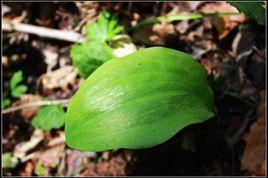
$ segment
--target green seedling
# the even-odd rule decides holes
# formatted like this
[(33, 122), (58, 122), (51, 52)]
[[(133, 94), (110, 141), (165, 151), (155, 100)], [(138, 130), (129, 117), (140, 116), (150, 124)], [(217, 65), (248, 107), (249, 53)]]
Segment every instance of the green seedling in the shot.
[(76, 66), (79, 70), (79, 75), (85, 78), (87, 77), (102, 64), (107, 61), (114, 57), (112, 48), (106, 43), (111, 41), (115, 36), (123, 30), (123, 27), (117, 25), (118, 21), (116, 16), (112, 16), (107, 12), (102, 12), (99, 17), (97, 22), (94, 22), (88, 25), (87, 30), (86, 38), (86, 42), (82, 44), (75, 44), (72, 48), (70, 54), (74, 66)]
[(21, 83), (23, 80), (23, 75), (22, 71), (17, 71), (12, 77), (10, 81), (9, 85), (11, 92), (12, 97), (18, 98), (19, 97), (28, 90), (28, 87), (25, 85), (18, 84)]
[(66, 118), (66, 114), (64, 111), (63, 106), (59, 104), (60, 105), (56, 105), (44, 106), (38, 111), (37, 115), (33, 118), (32, 123), (32, 125), (36, 128), (43, 130), (46, 130), (57, 129), (63, 126)]
[(18, 158), (17, 158), (13, 156), (12, 155), (10, 152), (6, 152), (8, 153), (4, 153), (2, 156), (2, 167), (6, 169), (7, 168), (15, 168), (19, 162)]

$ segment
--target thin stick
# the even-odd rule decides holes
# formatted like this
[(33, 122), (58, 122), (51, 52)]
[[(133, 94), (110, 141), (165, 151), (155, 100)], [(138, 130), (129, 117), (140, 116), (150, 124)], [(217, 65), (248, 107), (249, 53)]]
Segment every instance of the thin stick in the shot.
[(72, 31), (68, 31), (53, 29), (28, 24), (20, 23), (10, 24), (12, 23), (7, 23), (3, 22), (2, 30), (7, 31), (15, 31), (27, 33), (49, 38), (60, 40), (68, 41), (70, 42), (81, 43), (85, 41), (85, 38), (80, 34), (76, 32)]
[(12, 107), (2, 110), (2, 114), (5, 114), (16, 111), (29, 108), (38, 106), (53, 105), (58, 104), (62, 104), (67, 105), (70, 100), (71, 99), (62, 99), (64, 100), (60, 100), (46, 101), (41, 101), (29, 103), (13, 107)]

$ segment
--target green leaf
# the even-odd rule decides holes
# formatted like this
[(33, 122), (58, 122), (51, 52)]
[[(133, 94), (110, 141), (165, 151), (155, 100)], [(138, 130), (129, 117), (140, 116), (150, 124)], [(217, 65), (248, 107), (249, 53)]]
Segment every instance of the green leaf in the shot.
[(105, 62), (109, 60), (113, 57), (114, 57), (112, 50), (106, 43), (102, 42), (92, 41), (93, 42), (89, 42), (82, 44), (77, 44), (73, 46), (70, 53), (73, 63), (74, 66), (78, 67), (80, 76), (85, 78), (89, 76), (92, 72)]
[(21, 94), (25, 93), (28, 89), (29, 88), (25, 85), (20, 85), (15, 88), (11, 90), (11, 95), (14, 97), (20, 97)]
[(265, 3), (263, 1), (255, 2), (248, 2), (230, 1), (231, 2), (228, 1), (232, 6), (236, 7), (239, 11), (244, 13), (244, 14), (250, 18), (258, 20), (262, 22), (263, 23), (265, 23), (265, 7), (264, 9)]
[(23, 81), (23, 74), (21, 70), (19, 71), (18, 71), (15, 73), (13, 75), (10, 81), (10, 88), (11, 90), (17, 87), (18, 84), (22, 81)]
[(162, 47), (153, 47), (138, 51), (124, 57), (112, 59), (101, 66), (93, 73), (86, 80), (72, 98), (68, 106), (65, 127), (66, 140), (68, 145), (72, 148), (90, 151), (101, 151), (116, 148), (128, 148), (135, 149), (151, 147), (162, 143), (168, 140), (183, 128), (191, 124), (203, 122), (214, 115), (213, 110), (213, 95), (212, 91), (208, 85), (206, 73), (202, 66), (188, 55), (182, 52)]
[(11, 104), (11, 100), (8, 98), (4, 98), (6, 99), (3, 99), (1, 107), (2, 109), (7, 107)]
[(97, 22), (94, 22), (88, 25), (87, 30), (87, 41), (94, 41), (103, 42), (112, 40), (114, 36), (121, 32), (123, 30), (123, 26), (117, 26), (118, 21), (116, 16), (115, 15), (111, 16), (108, 12), (105, 11), (100, 14)]
[(60, 105), (55, 105), (45, 106), (40, 109), (37, 114), (33, 119), (32, 121), (32, 125), (36, 128), (38, 128), (42, 130), (46, 130), (57, 129), (63, 126), (65, 121), (66, 115), (66, 114), (64, 111), (63, 106), (59, 104)]
[(26, 92), (28, 88), (26, 85), (19, 85), (19, 83), (23, 81), (23, 74), (21, 70), (19, 71), (17, 71), (12, 77), (10, 81), (9, 87), (10, 85), (11, 95), (14, 97), (20, 97), (20, 95)]
[(38, 162), (35, 166), (35, 167), (34, 171), (36, 175), (41, 176), (46, 174), (47, 173), (47, 169), (44, 167)]
[(18, 158), (11, 156), (13, 155), (9, 152), (5, 153), (2, 155), (2, 167), (5, 168), (15, 168), (17, 165), (19, 161), (18, 162)]

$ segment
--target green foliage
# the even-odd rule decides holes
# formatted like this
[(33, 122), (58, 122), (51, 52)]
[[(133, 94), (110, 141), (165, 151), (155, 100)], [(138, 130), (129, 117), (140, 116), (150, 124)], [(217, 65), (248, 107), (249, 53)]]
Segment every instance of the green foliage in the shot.
[(114, 15), (111, 16), (108, 12), (104, 11), (99, 16), (98, 21), (90, 24), (87, 28), (87, 40), (90, 41), (94, 41), (103, 42), (112, 40), (114, 36), (115, 36), (123, 30), (123, 26), (117, 26), (118, 21), (116, 16)]
[(264, 1), (254, 2), (247, 2), (231, 1), (232, 2), (228, 2), (233, 6), (236, 7), (239, 11), (244, 13), (244, 14), (250, 18), (258, 20), (262, 22), (263, 23), (265, 23), (265, 5)]
[(155, 47), (141, 50), (121, 58), (116, 58), (107, 62), (100, 67), (92, 74), (88, 78), (81, 86), (71, 100), (68, 107), (65, 128), (66, 140), (68, 145), (73, 148), (81, 150), (94, 151), (101, 151), (116, 148), (130, 148), (135, 149), (151, 147), (163, 143), (174, 135), (183, 128), (191, 124), (203, 122), (214, 115), (213, 110), (213, 94), (207, 83), (206, 73), (202, 66), (185, 53), (170, 49), (161, 47)]
[(2, 101), (1, 107), (2, 109), (7, 107), (11, 104), (11, 100), (8, 98), (4, 98)]
[(107, 42), (113, 39), (113, 37), (123, 30), (123, 26), (117, 26), (118, 21), (116, 16), (112, 16), (107, 12), (102, 12), (99, 17), (98, 21), (92, 23), (88, 25), (87, 30), (87, 35), (86, 42), (82, 44), (77, 44), (72, 47), (70, 54), (74, 66), (78, 67), (80, 76), (85, 78), (89, 76), (93, 71), (105, 62), (109, 60), (114, 57), (112, 49), (106, 42)]
[(9, 152), (5, 153), (2, 155), (2, 167), (5, 168), (15, 168), (19, 162), (18, 159), (18, 158), (11, 156), (13, 155)]
[(70, 55), (72, 59), (73, 63), (73, 65), (79, 68), (79, 75), (82, 77), (86, 78), (90, 74), (102, 64), (113, 57), (112, 49), (104, 42), (90, 41), (92, 42), (87, 42), (83, 44), (78, 44), (74, 45), (71, 51)]
[(35, 166), (35, 167), (34, 171), (36, 175), (41, 176), (45, 175), (47, 173), (47, 169), (44, 167), (38, 162)]
[(23, 81), (23, 75), (22, 71), (17, 71), (12, 77), (10, 81), (10, 86), (9, 86), (11, 91), (11, 95), (14, 97), (20, 97), (20, 95), (26, 92), (28, 88), (26, 85), (19, 85), (19, 83)]
[(66, 116), (66, 114), (64, 111), (63, 106), (59, 104), (60, 105), (55, 105), (45, 106), (40, 109), (35, 117), (34, 117), (32, 121), (32, 125), (36, 128), (38, 128), (42, 130), (47, 130), (56, 129), (62, 127), (64, 124)]

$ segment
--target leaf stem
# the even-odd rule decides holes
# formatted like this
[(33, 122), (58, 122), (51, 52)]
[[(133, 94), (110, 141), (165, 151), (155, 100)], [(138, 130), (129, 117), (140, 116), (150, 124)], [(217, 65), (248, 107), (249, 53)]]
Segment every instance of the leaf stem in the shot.
[(157, 23), (163, 21), (170, 22), (182, 20), (189, 20), (198, 19), (206, 17), (221, 17), (237, 15), (242, 15), (239, 13), (235, 12), (233, 13), (208, 13), (204, 14), (200, 13), (184, 14), (174, 15), (161, 16), (148, 20), (138, 23), (137, 25), (129, 29), (129, 33), (130, 32), (134, 30), (135, 30), (144, 26), (151, 25), (155, 23)]

